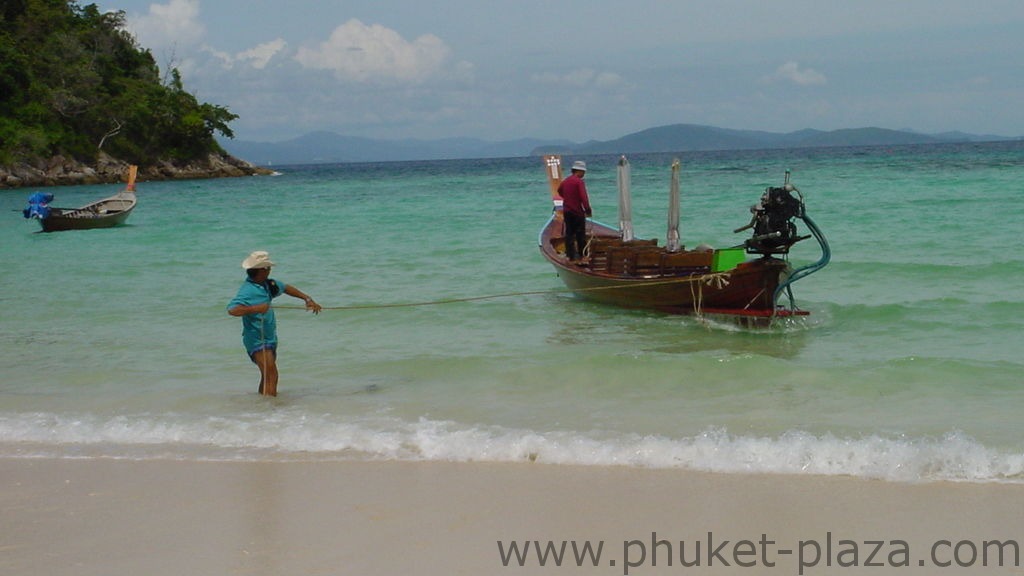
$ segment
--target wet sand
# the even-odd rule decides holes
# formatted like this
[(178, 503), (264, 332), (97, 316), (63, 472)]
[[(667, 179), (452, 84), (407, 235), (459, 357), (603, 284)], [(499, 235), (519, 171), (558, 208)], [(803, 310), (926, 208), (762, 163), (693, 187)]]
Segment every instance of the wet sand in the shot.
[[(216, 462), (85, 459), (0, 459), (0, 514), (0, 573), (7, 575), (258, 575), (365, 574), (369, 575), (598, 574), (843, 574), (867, 569), (873, 574), (1011, 574), (1020, 553), (1010, 544), (1024, 540), (1024, 485), (936, 483), (906, 484), (839, 477), (713, 474), (674, 470), (526, 464), (377, 462)], [(534, 541), (567, 547), (560, 568), (550, 553), (543, 568)], [(577, 568), (571, 541), (582, 555), (584, 568)], [(529, 544), (518, 558), (509, 546)]]

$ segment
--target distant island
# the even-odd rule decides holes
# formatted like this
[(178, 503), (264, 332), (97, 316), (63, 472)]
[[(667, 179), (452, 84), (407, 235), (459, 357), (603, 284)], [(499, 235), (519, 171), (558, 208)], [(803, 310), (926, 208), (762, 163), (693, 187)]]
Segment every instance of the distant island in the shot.
[(951, 132), (931, 135), (916, 132), (875, 128), (862, 128), (825, 131), (807, 129), (788, 133), (729, 129), (693, 124), (674, 124), (639, 131), (613, 140), (578, 143), (562, 140), (525, 139), (495, 142), (469, 138), (453, 138), (434, 140), (385, 140), (347, 136), (323, 131), (310, 133), (291, 140), (276, 142), (231, 141), (222, 143), (232, 154), (262, 166), (276, 165), (516, 157), (553, 153), (570, 154), (603, 154), (828, 147), (850, 146), (898, 145), (1019, 140), (1023, 138)]
[(1013, 140), (1022, 138), (958, 133), (931, 134), (875, 128), (780, 133), (729, 129), (693, 124), (676, 124), (651, 128), (608, 141), (577, 142), (531, 138), (494, 142), (470, 138), (384, 140), (315, 132), (282, 142), (234, 141), (229, 124), (238, 117), (223, 106), (200, 102), (185, 89), (179, 70), (172, 68), (162, 75), (150, 51), (139, 46), (125, 28), (125, 12), (101, 12), (94, 3), (82, 7), (67, 0), (0, 1), (0, 179), (0, 188), (120, 182), (129, 164), (139, 165), (139, 180), (222, 177), (272, 173), (268, 166), (304, 164), (522, 157), (551, 152), (574, 155), (845, 146), (894, 145)]

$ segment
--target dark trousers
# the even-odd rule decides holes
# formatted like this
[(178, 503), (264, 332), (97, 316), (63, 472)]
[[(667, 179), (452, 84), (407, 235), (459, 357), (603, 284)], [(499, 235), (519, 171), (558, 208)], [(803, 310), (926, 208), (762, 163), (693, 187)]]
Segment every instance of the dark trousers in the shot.
[(575, 260), (582, 257), (586, 243), (586, 216), (580, 214), (565, 212), (564, 215), (566, 254), (570, 260)]

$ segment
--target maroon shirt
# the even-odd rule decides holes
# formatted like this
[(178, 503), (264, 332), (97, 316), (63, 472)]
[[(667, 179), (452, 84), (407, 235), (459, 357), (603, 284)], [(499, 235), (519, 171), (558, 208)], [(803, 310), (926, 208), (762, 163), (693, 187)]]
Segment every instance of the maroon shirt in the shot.
[(586, 216), (592, 213), (585, 184), (582, 178), (575, 174), (572, 174), (561, 182), (558, 189), (559, 194), (563, 200), (563, 212), (576, 214)]

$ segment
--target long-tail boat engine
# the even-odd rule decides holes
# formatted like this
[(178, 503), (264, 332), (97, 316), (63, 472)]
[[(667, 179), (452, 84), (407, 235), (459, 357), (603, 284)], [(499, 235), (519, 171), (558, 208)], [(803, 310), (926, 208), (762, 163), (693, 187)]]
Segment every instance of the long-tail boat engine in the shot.
[[(735, 230), (736, 233), (753, 228), (753, 236), (743, 243), (746, 253), (759, 254), (766, 258), (779, 254), (788, 255), (791, 246), (800, 241), (812, 237), (816, 238), (821, 249), (821, 258), (816, 262), (792, 270), (776, 288), (773, 297), (773, 302), (777, 302), (784, 291), (789, 295), (789, 310), (797, 310), (791, 289), (792, 283), (823, 268), (830, 261), (831, 252), (827, 241), (815, 223), (806, 213), (803, 196), (799, 190), (790, 183), (790, 173), (787, 169), (783, 186), (767, 188), (758, 203), (751, 207), (752, 219), (747, 225)], [(798, 237), (794, 219), (801, 219), (812, 234)]]
[(798, 236), (793, 218), (803, 218), (804, 206), (802, 199), (794, 197), (792, 193), (797, 189), (788, 182), (787, 172), (787, 183), (780, 187), (770, 187), (765, 190), (759, 202), (750, 208), (753, 216), (749, 224), (736, 230), (736, 233), (753, 227), (753, 236), (745, 241), (744, 246), (747, 253), (764, 255), (787, 254), (793, 244), (811, 236)]

